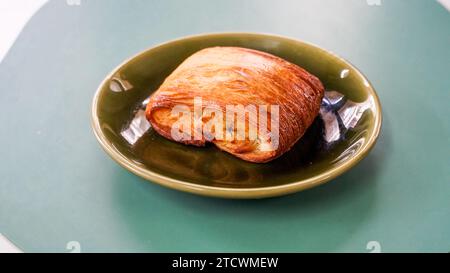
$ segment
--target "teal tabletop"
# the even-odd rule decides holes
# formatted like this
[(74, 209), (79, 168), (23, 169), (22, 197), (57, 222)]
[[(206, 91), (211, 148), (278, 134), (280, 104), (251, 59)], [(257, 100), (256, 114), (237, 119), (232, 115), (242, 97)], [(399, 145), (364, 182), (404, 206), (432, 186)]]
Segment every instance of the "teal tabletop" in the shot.
[[(0, 140), (4, 145), (1, 151), (0, 178), (0, 232), (25, 252), (68, 252), (76, 248), (84, 252), (208, 252), (375, 252), (450, 252), (450, 13), (435, 0), (313, 0), (271, 1), (267, 0), (193, 1), (149, 1), (73, 0), (48, 2), (32, 17), (0, 65)], [(350, 61), (366, 75), (377, 91), (383, 107), (383, 127), (379, 141), (370, 154), (353, 169), (331, 182), (316, 188), (284, 197), (259, 200), (228, 200), (203, 197), (164, 188), (133, 175), (111, 160), (96, 141), (90, 125), (90, 109), (95, 90), (105, 76), (124, 60), (140, 51), (165, 41), (188, 35), (223, 31), (237, 31), (271, 33), (311, 42), (336, 53)]]

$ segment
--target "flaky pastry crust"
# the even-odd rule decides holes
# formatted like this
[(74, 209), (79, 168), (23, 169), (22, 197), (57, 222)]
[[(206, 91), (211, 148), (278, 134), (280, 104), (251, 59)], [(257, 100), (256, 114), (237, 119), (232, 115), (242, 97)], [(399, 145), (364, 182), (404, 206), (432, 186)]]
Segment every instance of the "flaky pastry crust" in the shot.
[[(170, 74), (156, 92), (151, 95), (146, 111), (146, 116), (154, 129), (161, 135), (173, 141), (171, 129), (176, 117), (170, 114), (175, 105), (186, 105), (193, 111), (195, 97), (201, 97), (203, 105), (213, 105), (220, 108), (225, 113), (225, 105), (279, 105), (279, 140), (277, 148), (273, 150), (262, 149), (264, 143), (260, 142), (260, 136), (255, 140), (238, 140), (214, 139), (210, 141), (219, 148), (235, 156), (247, 161), (261, 163), (270, 161), (280, 156), (289, 150), (301, 138), (317, 116), (319, 111), (324, 92), (324, 87), (319, 79), (302, 68), (283, 59), (267, 53), (251, 49), (235, 47), (214, 47), (201, 50), (190, 56)], [(209, 141), (203, 138), (178, 141), (185, 144), (203, 146)]]

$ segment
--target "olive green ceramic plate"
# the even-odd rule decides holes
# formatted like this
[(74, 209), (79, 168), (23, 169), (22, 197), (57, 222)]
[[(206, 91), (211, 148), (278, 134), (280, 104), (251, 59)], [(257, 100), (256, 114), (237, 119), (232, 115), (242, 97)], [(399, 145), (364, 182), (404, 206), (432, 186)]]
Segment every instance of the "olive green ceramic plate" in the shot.
[[(106, 152), (121, 165), (137, 175), (170, 188), (203, 195), (230, 198), (259, 198), (283, 195), (313, 187), (335, 178), (354, 166), (368, 153), (375, 143), (380, 131), (382, 118), (380, 105), (377, 95), (367, 79), (351, 64), (332, 53), (307, 43), (283, 37), (261, 34), (239, 33), (221, 33), (193, 36), (171, 41), (142, 52), (119, 66), (103, 81), (94, 97), (92, 113), (92, 121), (95, 135)], [(183, 60), (200, 49), (213, 46), (237, 46), (260, 50), (276, 55), (301, 66), (320, 78), (327, 90), (337, 90), (351, 100), (368, 105), (356, 127), (333, 145), (324, 145), (321, 140), (322, 136), (321, 125), (316, 122), (290, 152), (269, 163), (259, 164), (245, 162), (219, 150), (213, 146), (200, 148), (179, 144), (165, 139), (156, 133), (143, 121), (141, 108), (147, 98)]]

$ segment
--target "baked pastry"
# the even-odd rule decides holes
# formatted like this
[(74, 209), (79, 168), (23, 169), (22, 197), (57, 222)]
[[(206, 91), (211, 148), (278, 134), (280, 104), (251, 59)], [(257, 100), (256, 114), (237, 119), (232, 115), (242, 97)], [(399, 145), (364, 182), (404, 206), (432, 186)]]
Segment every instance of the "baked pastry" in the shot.
[[(303, 135), (318, 115), (325, 89), (319, 79), (300, 67), (276, 56), (260, 51), (237, 47), (213, 47), (201, 50), (190, 56), (169, 75), (156, 92), (152, 94), (146, 109), (146, 116), (154, 129), (163, 137), (190, 145), (203, 146), (208, 142), (233, 155), (247, 161), (261, 163), (271, 161), (288, 151)], [(174, 125), (180, 125), (180, 110), (174, 114), (174, 109), (181, 104), (183, 111), (190, 110), (192, 114), (187, 116), (192, 122), (185, 122), (174, 131)], [(244, 112), (231, 112), (233, 117), (241, 116), (241, 120), (228, 122), (230, 106), (245, 106)], [(173, 133), (184, 129), (182, 137)], [(215, 126), (206, 127), (215, 118)], [(208, 109), (225, 113), (221, 115), (214, 111), (204, 111)], [(266, 119), (262, 119), (261, 113), (266, 114)], [(200, 97), (201, 106), (196, 105)], [(223, 123), (216, 123), (222, 119)], [(250, 105), (257, 106), (246, 108)]]

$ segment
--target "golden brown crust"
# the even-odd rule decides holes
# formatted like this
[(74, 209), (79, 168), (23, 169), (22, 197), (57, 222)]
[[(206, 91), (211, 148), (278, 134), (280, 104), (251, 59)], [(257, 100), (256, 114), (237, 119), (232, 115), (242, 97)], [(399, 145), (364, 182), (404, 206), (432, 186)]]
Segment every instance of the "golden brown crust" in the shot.
[[(261, 163), (270, 161), (280, 156), (286, 152), (301, 138), (318, 114), (325, 89), (319, 79), (302, 68), (273, 55), (255, 50), (236, 47), (215, 47), (204, 49), (187, 58), (164, 82), (160, 87), (151, 97), (146, 110), (146, 115), (152, 126), (158, 133), (167, 138), (173, 140), (171, 133), (171, 126), (175, 120), (171, 115), (172, 108), (177, 105), (186, 105), (193, 109), (194, 97), (201, 97), (204, 105), (217, 105), (225, 112), (225, 105), (279, 105), (279, 147), (273, 151), (267, 151), (261, 150), (257, 141), (244, 140), (240, 141), (211, 140), (217, 147), (242, 159), (253, 162)], [(201, 146), (205, 145), (206, 139), (197, 140), (180, 141), (186, 144)]]

